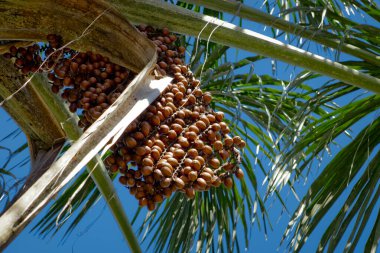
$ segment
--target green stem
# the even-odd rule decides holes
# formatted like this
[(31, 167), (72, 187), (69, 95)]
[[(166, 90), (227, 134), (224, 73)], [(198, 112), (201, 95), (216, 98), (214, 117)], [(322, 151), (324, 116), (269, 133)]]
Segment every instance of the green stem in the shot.
[[(130, 247), (133, 252), (141, 252), (138, 240), (134, 233), (131, 225), (127, 217), (124, 209), (114, 187), (113, 183), (108, 174), (100, 157), (97, 154), (87, 165), (87, 169), (99, 190), (105, 199), (113, 215)], [(61, 124), (62, 127), (66, 133), (68, 138), (72, 140), (76, 140), (82, 135), (82, 130), (78, 127), (76, 119), (73, 114), (69, 112), (66, 105), (54, 94), (50, 90), (44, 78), (37, 75), (33, 79), (33, 86), (43, 100), (48, 106), (51, 112)]]
[(240, 2), (236, 1), (223, 0), (219, 1), (205, 0), (185, 0), (185, 2), (204, 6), (211, 9), (222, 12), (226, 12), (239, 17), (259, 23), (297, 35), (314, 41), (331, 48), (350, 54), (366, 61), (377, 66), (380, 66), (380, 56), (374, 54), (351, 44), (342, 42), (336, 35), (325, 31), (322, 32), (309, 30), (305, 27), (295, 24), (263, 12), (258, 9), (247, 6)]
[(71, 140), (76, 140), (82, 135), (82, 130), (78, 127), (77, 122), (77, 118), (69, 111), (67, 107), (62, 100), (58, 98), (58, 96), (52, 93), (50, 88), (47, 82), (47, 78), (42, 75), (35, 75), (31, 81), (34, 90), (36, 90), (38, 95), (45, 103), (53, 116), (61, 125), (67, 136)]
[(100, 191), (106, 200), (108, 205), (124, 236), (127, 241), (132, 252), (142, 252), (137, 238), (134, 233), (131, 225), (126, 215), (126, 213), (117, 194), (116, 193), (114, 187), (110, 178), (107, 172), (104, 167), (103, 163), (99, 156), (95, 156), (87, 165), (88, 171), (91, 172), (91, 176)]
[[(167, 27), (173, 31), (210, 40), (217, 43), (241, 49), (283, 61), (287, 63), (307, 69), (312, 71), (370, 91), (380, 94), (380, 80), (376, 78), (320, 56), (290, 45), (285, 44), (279, 41), (247, 29), (243, 29), (230, 23), (204, 15), (170, 4), (163, 2), (151, 0), (133, 0), (126, 1), (114, 0), (113, 3), (130, 21), (137, 23), (144, 23), (154, 26)], [(200, 31), (204, 28), (203, 32), (200, 35)]]

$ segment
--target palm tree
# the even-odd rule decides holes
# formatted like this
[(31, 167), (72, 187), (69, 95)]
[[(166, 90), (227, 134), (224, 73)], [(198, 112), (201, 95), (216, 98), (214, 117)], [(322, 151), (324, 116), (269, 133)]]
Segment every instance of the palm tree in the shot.
[[(102, 15), (120, 15), (117, 19), (168, 28), (182, 35), (182, 42), (189, 48), (189, 63), (195, 75), (202, 80), (202, 88), (213, 93), (215, 109), (225, 112), (234, 132), (245, 137), (248, 143), (242, 164), (247, 179), (235, 185), (232, 191), (220, 188), (199, 194), (190, 201), (178, 193), (162, 204), (158, 210), (148, 213), (140, 210), (135, 216), (147, 214), (139, 232), (147, 231), (141, 239), (150, 238), (155, 251), (188, 252), (196, 243), (196, 250), (230, 251), (240, 249), (242, 243), (248, 245), (250, 224), (252, 219), (265, 231), (272, 218), (268, 215), (266, 201), (271, 198), (277, 198), (285, 210), (289, 209), (283, 197), (283, 188), (291, 189), (297, 197), (298, 182), (306, 180), (311, 172), (317, 175), (292, 215), (282, 241), (288, 241), (287, 250), (300, 251), (317, 227), (327, 215), (335, 215), (321, 238), (317, 251), (334, 251), (340, 243), (347, 252), (354, 252), (360, 239), (366, 242), (363, 251), (376, 252), (380, 235), (379, 206), (379, 134), (377, 130), (380, 123), (377, 112), (379, 106), (380, 80), (379, 32), (380, 8), (371, 1), (306, 1), (264, 1), (257, 9), (239, 2), (226, 1), (188, 0), (184, 2), (164, 3), (157, 1), (113, 1), (95, 6), (91, 17), (85, 16), (75, 31), (59, 31), (75, 41), (77, 48), (94, 47), (101, 52), (105, 51), (103, 39), (96, 43), (104, 27), (116, 25), (108, 19), (83, 39), (76, 39), (92, 22)], [(112, 190), (109, 177), (100, 170), (91, 181), (86, 171), (76, 178), (54, 203), (46, 215), (35, 227), (43, 236), (61, 229), (55, 226), (56, 217), (64, 218), (70, 213), (65, 208), (69, 200), (76, 217), (68, 219), (63, 223), (70, 223), (66, 231), (70, 233), (102, 195), (106, 198)], [(23, 16), (8, 20), (8, 27), (0, 31), (0, 39), (42, 40), (41, 35), (13, 27), (23, 27)], [(23, 130), (31, 137), (30, 144), (44, 136), (45, 145), (60, 137), (79, 138), (74, 126), (64, 128), (65, 134), (56, 124), (55, 130), (46, 135), (24, 126)], [(138, 250), (127, 219), (116, 201), (111, 208), (133, 249)], [(54, 99), (41, 88), (37, 92), (45, 95), (35, 103), (50, 104), (55, 116), (45, 119), (54, 122), (54, 117), (68, 118), (63, 105), (51, 106)], [(280, 61), (302, 68), (293, 78), (277, 78)], [(248, 19), (270, 28), (269, 37), (247, 30), (245, 24)], [(119, 63), (132, 65), (125, 52), (121, 52), (117, 42), (110, 51), (120, 56)], [(272, 73), (257, 74), (254, 67), (271, 60)], [(148, 52), (130, 52), (136, 55), (144, 55), (141, 61), (130, 68), (140, 69), (151, 59)], [(334, 49), (332, 56), (325, 52), (326, 58), (318, 57), (300, 48), (309, 48), (314, 51)], [(260, 194), (258, 178), (260, 173), (265, 175), (268, 186), (266, 194)], [(253, 55), (235, 60), (231, 52), (235, 48), (246, 50)], [(29, 3), (31, 14), (49, 8), (48, 4)], [(36, 28), (46, 34), (52, 31), (45, 18)], [(242, 225), (245, 237), (237, 238), (236, 232), (238, 224)], [(8, 110), (12, 114), (12, 108), (23, 108), (20, 97)], [(345, 134), (351, 139), (342, 147), (336, 148)], [(57, 14), (61, 8), (73, 8), (67, 0), (57, 7)], [(1, 97), (9, 97), (9, 84), (7, 89), (0, 89)], [(333, 149), (334, 156), (327, 162), (321, 161)], [(23, 9), (20, 3), (7, 8), (11, 10)], [(63, 19), (57, 22), (63, 27), (72, 25)], [(236, 19), (237, 26), (219, 19)], [(99, 159), (87, 165), (92, 170)], [(3, 177), (10, 173), (4, 168)], [(44, 83), (42, 78), (32, 81)], [(338, 205), (339, 213), (332, 208)], [(351, 128), (361, 130), (352, 133)], [(56, 149), (50, 156), (56, 157)], [(10, 16), (3, 15), (4, 21)], [(50, 115), (43, 111), (40, 115)], [(325, 59), (334, 57), (334, 61)], [(79, 193), (71, 198), (74, 192)]]

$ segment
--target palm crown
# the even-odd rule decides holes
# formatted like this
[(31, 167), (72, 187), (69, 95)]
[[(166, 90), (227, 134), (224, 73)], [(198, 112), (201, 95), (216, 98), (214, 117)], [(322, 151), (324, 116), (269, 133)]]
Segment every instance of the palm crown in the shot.
[[(146, 217), (138, 232), (142, 240), (151, 239), (147, 247), (154, 247), (155, 251), (186, 252), (194, 248), (198, 251), (233, 251), (249, 244), (249, 233), (252, 219), (265, 233), (273, 218), (268, 213), (268, 201), (274, 198), (278, 200), (283, 209), (289, 212), (283, 192), (285, 187), (298, 197), (299, 182), (308, 179), (309, 173), (317, 174), (293, 213), (283, 237), (290, 251), (300, 251), (316, 228), (327, 215), (332, 213), (334, 217), (320, 240), (317, 251), (334, 251), (343, 240), (345, 250), (351, 252), (355, 250), (359, 240), (365, 240), (365, 252), (376, 252), (380, 234), (378, 196), (380, 192), (379, 183), (380, 169), (378, 144), (380, 140), (377, 112), (379, 106), (380, 80), (379, 32), (380, 8), (371, 1), (265, 1), (257, 8), (250, 7), (250, 3), (223, 1), (219, 3), (204, 0), (184, 2), (164, 3), (153, 1), (137, 1), (127, 6), (120, 1), (111, 1), (114, 7), (123, 13), (131, 21), (167, 27), (182, 35), (181, 43), (187, 46), (189, 65), (202, 84), (201, 89), (212, 92), (214, 108), (224, 112), (233, 132), (244, 137), (248, 144), (243, 155), (242, 166), (246, 174), (245, 180), (235, 184), (233, 190), (219, 188), (197, 194), (194, 199), (188, 200), (181, 194), (176, 194), (161, 204), (158, 210), (148, 213), (139, 209), (133, 220), (142, 214)], [(33, 229), (45, 236), (66, 227), (56, 225), (57, 217), (67, 225), (65, 236), (68, 236), (102, 195), (94, 182), (88, 176), (88, 172), (84, 171), (72, 182), (54, 202), (47, 213)], [(260, 29), (264, 26), (270, 29), (267, 34), (284, 43), (277, 48), (276, 42), (238, 27), (246, 28), (247, 20), (256, 21)], [(276, 60), (281, 60), (304, 69), (290, 78), (279, 78), (279, 67), (287, 66)], [(334, 49), (333, 53), (323, 54), (337, 62), (321, 59), (305, 52), (300, 48), (316, 50)], [(264, 74), (258, 74), (256, 70), (261, 63), (272, 67)], [(234, 56), (234, 47), (251, 52)], [(260, 184), (264, 177), (267, 185), (266, 193), (261, 191)], [(236, 231), (242, 227), (245, 238), (237, 238)], [(2, 181), (11, 173), (3, 166)], [(342, 147), (341, 140), (345, 135), (349, 138)], [(201, 18), (202, 13), (216, 18)], [(229, 17), (237, 26), (229, 26)], [(336, 202), (340, 205), (337, 209), (331, 210)], [(72, 208), (65, 209), (69, 200)], [(13, 153), (26, 148), (25, 144)], [(328, 159), (331, 148), (334, 156)], [(371, 232), (364, 235), (365, 228)], [(348, 14), (357, 15), (353, 19)], [(8, 189), (2, 188), (4, 195)]]

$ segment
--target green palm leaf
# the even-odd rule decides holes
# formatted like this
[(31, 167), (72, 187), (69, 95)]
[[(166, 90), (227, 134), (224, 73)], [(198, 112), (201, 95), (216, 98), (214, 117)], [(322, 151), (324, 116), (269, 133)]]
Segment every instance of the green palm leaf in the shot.
[[(337, 154), (334, 159), (330, 162), (313, 183), (294, 214), (285, 233), (285, 236), (292, 232), (291, 240), (289, 245), (297, 252), (301, 249), (312, 232), (321, 221), (332, 206), (346, 190), (352, 188), (341, 209), (328, 228), (325, 232), (318, 247), (319, 251), (323, 251), (327, 245), (329, 251), (334, 251), (337, 245), (342, 239), (347, 227), (351, 222), (355, 223), (354, 228), (351, 232), (346, 244), (345, 249), (350, 252), (354, 251), (358, 241), (363, 235), (363, 230), (367, 223), (370, 216), (373, 215), (372, 211), (376, 211), (375, 207), (378, 202), (380, 193), (379, 184), (380, 168), (379, 164), (380, 154), (376, 147), (380, 142), (380, 135), (378, 129), (380, 125), (380, 120), (377, 119), (369, 125), (348, 145)], [(373, 232), (367, 239), (371, 239), (367, 242), (369, 248), (374, 248), (378, 243)], [(355, 178), (356, 176), (361, 176), (356, 182)], [(373, 229), (378, 225), (375, 222)]]
[(299, 175), (304, 169), (308, 168), (308, 166), (318, 154), (324, 150), (336, 137), (343, 133), (355, 123), (372, 112), (379, 108), (380, 96), (371, 96), (354, 102), (349, 104), (321, 117), (320, 119), (305, 127), (302, 139), (293, 144), (289, 142), (286, 149), (282, 150), (281, 159), (273, 164), (273, 175), (269, 184), (269, 190), (284, 186), (288, 181), (293, 169), (296, 168)]

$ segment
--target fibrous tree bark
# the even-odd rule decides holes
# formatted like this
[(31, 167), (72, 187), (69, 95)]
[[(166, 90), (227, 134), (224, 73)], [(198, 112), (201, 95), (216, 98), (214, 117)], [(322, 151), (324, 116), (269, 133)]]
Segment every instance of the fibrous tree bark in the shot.
[(0, 91), (1, 101), (9, 97), (13, 96), (12, 98), (4, 101), (3, 108), (11, 115), (21, 128), (28, 138), (31, 151), (31, 156), (32, 160), (36, 157), (38, 150), (47, 150), (55, 144), (61, 143), (65, 139), (65, 135), (60, 125), (56, 120), (49, 109), (33, 87), (35, 85), (39, 85), (36, 79), (32, 80), (30, 84), (26, 86), (18, 92), (19, 89), (29, 78), (17, 72), (11, 62), (3, 58), (0, 58)]
[(16, 122), (26, 136), (28, 143), (30, 154), (31, 166), (31, 170), (25, 184), (13, 199), (15, 199), (28, 189), (31, 184), (48, 169), (58, 154), (65, 140), (65, 134), (60, 124), (49, 108), (38, 93), (34, 88), (37, 85), (41, 85), (41, 83), (48, 80), (43, 77), (31, 79), (30, 84), (19, 90), (29, 78), (16, 71), (12, 63), (0, 57), (0, 97), (3, 102), (3, 107)]

